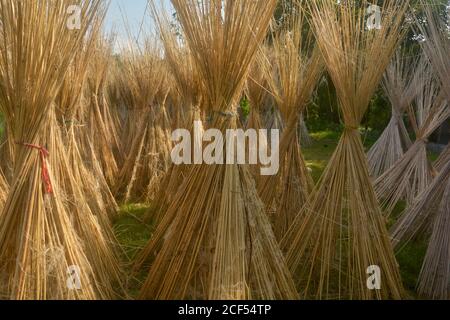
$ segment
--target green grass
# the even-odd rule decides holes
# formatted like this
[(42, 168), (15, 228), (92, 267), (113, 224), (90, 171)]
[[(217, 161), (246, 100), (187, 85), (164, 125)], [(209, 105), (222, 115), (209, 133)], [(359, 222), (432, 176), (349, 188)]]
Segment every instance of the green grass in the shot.
[(311, 135), (315, 143), (311, 146), (302, 148), (303, 155), (304, 155), (307, 166), (312, 170), (312, 176), (315, 182), (318, 182), (321, 176), (327, 165), (329, 160), (337, 146), (339, 139), (339, 133), (332, 131), (321, 131), (323, 132), (313, 133)]
[[(323, 131), (311, 133), (311, 136), (315, 142), (312, 146), (301, 148), (307, 165), (312, 171), (312, 175), (315, 182), (318, 182), (338, 144), (342, 131), (338, 130), (331, 131)], [(377, 135), (369, 131), (362, 136), (367, 151), (375, 142), (377, 139)]]
[(124, 269), (128, 277), (126, 280), (126, 286), (130, 297), (136, 297), (142, 284), (146, 277), (146, 271), (144, 270), (136, 274), (133, 273), (132, 268), (132, 262), (136, 255), (148, 242), (151, 236), (154, 231), (154, 227), (152, 223), (145, 223), (144, 220), (146, 214), (151, 208), (150, 206), (138, 204), (123, 205), (120, 209), (119, 215), (114, 224), (114, 229), (116, 237), (123, 250)]
[[(154, 225), (150, 222), (144, 224), (144, 216), (150, 210), (152, 210), (150, 206), (131, 204), (122, 207), (118, 218), (115, 223), (115, 230), (117, 238), (124, 250), (124, 258), (127, 263), (127, 274), (131, 274), (131, 269), (130, 262), (135, 256), (148, 242), (154, 230)], [(302, 150), (308, 167), (312, 169), (312, 176), (316, 182), (319, 180), (337, 146), (341, 132), (339, 131), (322, 131), (310, 134), (315, 141), (312, 146), (303, 148)], [(417, 280), (425, 253), (426, 249), (426, 241), (415, 241), (406, 246), (397, 256), (404, 285), (412, 297), (414, 297), (414, 290), (417, 284)], [(135, 297), (143, 281), (147, 275), (148, 269), (136, 275), (130, 276), (129, 283), (129, 293), (131, 297)], [(403, 202), (398, 204), (393, 213), (391, 218), (388, 222), (388, 227), (390, 227), (405, 209), (405, 203)], [(376, 141), (376, 136), (369, 133), (363, 136), (364, 142), (367, 149)]]
[(401, 275), (403, 282), (405, 288), (412, 298), (416, 297), (415, 288), (416, 290), (418, 277), (420, 273), (423, 261), (426, 253), (427, 247), (427, 242), (423, 240), (416, 240), (411, 242), (403, 248), (397, 253), (397, 260), (399, 264), (400, 268)]
[(439, 155), (438, 153), (433, 153), (429, 152), (428, 154), (428, 158), (431, 163), (434, 163), (437, 159), (438, 161)]
[(144, 247), (154, 230), (153, 226), (144, 222), (144, 217), (150, 208), (150, 206), (134, 204), (132, 205), (125, 205), (121, 207), (117, 220), (115, 221), (114, 228), (117, 238), (123, 249), (128, 260), (132, 259), (138, 251)]
[[(327, 165), (330, 158), (335, 150), (340, 137), (340, 132), (330, 131), (321, 131), (323, 132), (312, 133), (311, 135), (315, 142), (312, 146), (303, 148), (302, 150), (308, 167), (312, 169), (312, 175), (316, 183), (320, 178)], [(397, 257), (404, 286), (411, 298), (415, 296), (414, 291), (417, 285), (418, 274), (419, 275), (426, 250), (426, 241), (417, 240), (404, 247), (397, 255)], [(404, 211), (406, 208), (406, 203), (403, 201), (397, 204), (388, 222), (388, 227), (391, 227)], [(365, 146), (367, 151), (375, 142), (377, 138), (375, 135), (369, 133), (363, 136)], [(431, 154), (429, 159), (436, 159), (437, 155)]]

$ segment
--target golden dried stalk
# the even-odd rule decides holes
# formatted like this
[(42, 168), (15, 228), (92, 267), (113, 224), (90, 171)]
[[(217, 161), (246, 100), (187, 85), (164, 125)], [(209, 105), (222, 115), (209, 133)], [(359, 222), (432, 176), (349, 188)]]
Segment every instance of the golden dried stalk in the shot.
[(247, 81), (245, 92), (250, 104), (250, 113), (247, 127), (256, 130), (264, 129), (265, 127), (261, 118), (261, 113), (266, 105), (271, 94), (266, 72), (264, 71), (269, 68), (264, 64), (270, 63), (267, 56), (269, 48), (263, 48), (258, 53), (254, 63), (252, 64)]
[[(200, 107), (201, 101), (201, 82), (189, 49), (187, 45), (181, 41), (171, 29), (167, 13), (164, 9), (156, 9), (154, 2), (151, 2), (152, 13), (158, 23), (160, 35), (165, 51), (165, 61), (173, 76), (175, 87), (179, 97), (178, 104), (174, 106), (176, 114), (174, 126), (175, 130), (183, 128), (188, 129), (194, 138), (193, 141), (196, 145), (201, 145), (202, 136), (193, 136), (197, 133), (194, 129), (195, 122), (202, 122)], [(155, 216), (155, 210), (150, 211), (147, 218), (153, 217), (154, 224), (161, 221), (162, 214), (173, 199), (188, 173), (189, 165), (176, 165), (172, 164), (164, 179), (161, 184), (159, 194), (155, 199), (158, 202)]]
[[(136, 267), (142, 266), (156, 250), (157, 254), (139, 298), (173, 299), (296, 299), (297, 294), (281, 253), (247, 167), (242, 165), (193, 165), (166, 213), (154, 236), (137, 260)], [(238, 0), (172, 0), (179, 18), (197, 68), (201, 76), (204, 100), (203, 109), (214, 116), (210, 126), (222, 130), (237, 128), (236, 105), (241, 95), (249, 69), (257, 50), (265, 35), (276, 4), (275, 0), (258, 0), (254, 1)]]
[(1, 213), (9, 191), (9, 186), (5, 177), (1, 169), (0, 170), (0, 213)]
[[(245, 89), (245, 94), (248, 99), (250, 106), (250, 112), (246, 127), (258, 131), (266, 128), (262, 118), (262, 113), (268, 102), (271, 97), (270, 88), (267, 77), (267, 70), (270, 57), (268, 60), (269, 47), (266, 46), (261, 48), (257, 54), (255, 61), (251, 66)], [(256, 181), (258, 181), (260, 176), (260, 165), (251, 165), (250, 169)], [(267, 137), (264, 138), (260, 137), (259, 145), (269, 149), (270, 147), (267, 140)]]
[(115, 186), (117, 177), (119, 173), (119, 166), (118, 162), (125, 156), (122, 153), (122, 147), (116, 122), (113, 115), (114, 110), (111, 106), (108, 97), (107, 89), (111, 66), (114, 58), (112, 54), (113, 40), (95, 39), (93, 51), (89, 59), (88, 89), (87, 94), (87, 104), (84, 117), (87, 127), (86, 138), (89, 142), (85, 141), (85, 149), (88, 149), (87, 145), (91, 144), (95, 151), (96, 159), (89, 158), (89, 153), (85, 154), (90, 161), (98, 160), (104, 177), (111, 189)]
[(298, 125), (300, 121), (300, 116), (305, 110), (321, 75), (323, 67), (320, 51), (316, 48), (311, 31), (305, 33), (305, 24), (304, 1), (296, 1), (289, 16), (286, 20), (283, 28), (274, 35), (274, 71), (267, 71), (271, 75), (269, 82), (274, 98), (286, 125), (281, 138), (279, 155), (280, 159), (280, 171), (276, 176), (260, 177), (258, 187), (261, 198), (266, 205), (271, 215), (277, 237), (282, 238), (286, 233), (294, 219), (303, 206), (307, 205), (307, 200), (314, 185), (301, 152), (298, 131)]
[(167, 77), (166, 65), (161, 57), (159, 45), (156, 38), (152, 39), (148, 38), (145, 43), (143, 49), (132, 49), (122, 62), (120, 78), (123, 97), (128, 109), (127, 122), (123, 134), (124, 139), (122, 143), (126, 157), (115, 186), (115, 195), (126, 202), (133, 201), (152, 201), (156, 196), (162, 180), (169, 169), (169, 164), (171, 149), (171, 124), (166, 111), (166, 100), (170, 89)]
[[(110, 297), (115, 297), (114, 293), (116, 284), (120, 289), (121, 273), (117, 242), (113, 233), (110, 219), (117, 214), (117, 206), (102, 172), (95, 170), (94, 164), (91, 160), (88, 166), (83, 157), (87, 150), (82, 150), (86, 143), (87, 135), (86, 125), (80, 124), (85, 121), (88, 110), (84, 98), (90, 61), (96, 53), (96, 46), (102, 29), (107, 7), (103, 5), (99, 10), (89, 34), (83, 43), (83, 47), (79, 49), (67, 72), (56, 101), (57, 106), (53, 111), (44, 136), (52, 137), (52, 145), (46, 145), (52, 151), (50, 165), (59, 171), (54, 172), (55, 178), (59, 180), (60, 192), (65, 196), (65, 207), (71, 214), (76, 229), (80, 237), (84, 241), (86, 254), (105, 290), (110, 293)], [(57, 120), (54, 113), (58, 114)]]
[[(338, 4), (332, 0), (309, 2), (312, 16), (311, 22), (329, 74), (335, 84), (345, 125), (344, 133), (318, 185), (311, 195), (310, 206), (303, 209), (296, 218), (292, 227), (282, 242), (282, 248), (286, 248), (288, 265), (298, 278), (302, 297), (321, 299), (401, 299), (403, 292), (398, 266), (395, 260), (389, 237), (370, 179), (365, 155), (358, 127), (369, 105), (370, 100), (377, 87), (402, 36), (401, 28), (404, 14), (408, 5), (408, 1), (385, 1), (381, 9), (382, 19), (382, 29), (368, 30), (366, 22), (366, 10), (368, 2), (342, 2)], [(382, 283), (381, 290), (369, 290), (367, 269), (375, 265), (382, 269)]]
[[(53, 147), (58, 143), (55, 136), (51, 135), (54, 118), (54, 104), (67, 70), (95, 16), (102, 2), (94, 0), (88, 1), (15, 1), (1, 0), (0, 5), (0, 30), (2, 41), (0, 45), (0, 105), (11, 129), (10, 138), (18, 144), (14, 151), (14, 168), (11, 187), (0, 220), (0, 263), (1, 269), (0, 294), (3, 298), (18, 299), (91, 299), (111, 297), (111, 292), (99, 283), (101, 276), (95, 268), (100, 261), (90, 261), (78, 228), (66, 206), (63, 183), (59, 176), (66, 169), (57, 160), (65, 161), (63, 157), (47, 160), (46, 145)], [(67, 7), (74, 4), (80, 5), (83, 15), (82, 29), (74, 31), (67, 27)], [(68, 272), (71, 266), (79, 270), (81, 290), (72, 290), (68, 283)]]
[(13, 140), (9, 139), (9, 134), (10, 130), (7, 119), (5, 119), (4, 124), (3, 134), (0, 141), (0, 167), (3, 172), (5, 180), (9, 183), (12, 179), (13, 170), (14, 166), (14, 160), (13, 158), (15, 145)]
[[(107, 215), (112, 219), (116, 216), (118, 207), (107, 182), (103, 171), (96, 169), (100, 164), (89, 150), (91, 146), (89, 127), (93, 125), (88, 123), (88, 115), (95, 106), (87, 105), (91, 100), (87, 96), (96, 94), (88, 90), (88, 80), (89, 70), (91, 74), (96, 72), (91, 64), (93, 60), (99, 60), (98, 46), (101, 42), (100, 38), (107, 7), (105, 6), (97, 16), (81, 50), (77, 50), (76, 56), (69, 68), (56, 101), (59, 125), (62, 129), (64, 145), (67, 146), (66, 154), (71, 163), (72, 173), (82, 186), (84, 193), (83, 197), (93, 211), (102, 219)], [(104, 68), (99, 68), (98, 72), (104, 76)], [(107, 55), (108, 51), (106, 45), (103, 52)], [(106, 147), (111, 148), (112, 143)], [(98, 139), (96, 145), (100, 145)], [(110, 228), (109, 222), (106, 227)]]
[(420, 59), (414, 57), (413, 59), (405, 57), (403, 52), (399, 50), (386, 71), (382, 84), (384, 91), (390, 102), (392, 107), (392, 114), (391, 119), (387, 127), (368, 153), (369, 169), (371, 176), (377, 178), (392, 167), (404, 154), (411, 147), (412, 143), (405, 125), (404, 118), (407, 108), (411, 106), (417, 93), (418, 81), (422, 80), (416, 75), (419, 68), (423, 66)]
[(85, 167), (72, 132), (66, 135), (67, 141), (64, 140), (54, 112), (52, 111), (42, 137), (50, 137), (46, 145), (51, 154), (48, 162), (53, 171), (53, 178), (59, 186), (59, 195), (63, 201), (64, 209), (70, 213), (71, 221), (83, 245), (83, 249), (93, 269), (97, 284), (105, 295), (101, 298), (112, 299), (124, 294), (121, 284), (123, 275), (119, 261), (119, 248), (113, 232), (109, 217), (106, 213), (106, 206), (101, 198), (96, 199), (93, 195), (100, 194), (92, 172)]

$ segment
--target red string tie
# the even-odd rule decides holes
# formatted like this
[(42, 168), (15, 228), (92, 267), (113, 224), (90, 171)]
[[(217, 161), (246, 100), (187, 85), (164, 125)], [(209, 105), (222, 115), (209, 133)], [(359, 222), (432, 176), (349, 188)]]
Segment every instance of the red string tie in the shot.
[(45, 193), (49, 194), (53, 194), (53, 187), (51, 181), (49, 172), (46, 159), (49, 157), (49, 152), (45, 147), (37, 145), (25, 143), (17, 143), (28, 148), (37, 150), (39, 152), (41, 163), (42, 181), (43, 179), (44, 189)]

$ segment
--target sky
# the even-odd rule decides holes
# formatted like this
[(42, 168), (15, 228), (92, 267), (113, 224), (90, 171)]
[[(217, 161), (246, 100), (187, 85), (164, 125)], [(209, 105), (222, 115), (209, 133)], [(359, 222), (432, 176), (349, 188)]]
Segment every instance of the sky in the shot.
[[(144, 27), (146, 31), (154, 30), (155, 26), (149, 15), (149, 9), (147, 6), (147, 0), (111, 0), (110, 6), (108, 12), (105, 23), (106, 31), (114, 30), (117, 35), (117, 40), (119, 44), (128, 38), (126, 29), (124, 25), (123, 14), (126, 16), (130, 26), (131, 31), (134, 37), (138, 34), (142, 24), (142, 20), (145, 14)], [(163, 5), (166, 9), (171, 10), (170, 0), (154, 0), (158, 3)]]
[[(107, 31), (114, 30), (117, 34), (117, 48), (125, 44), (128, 38), (128, 36), (123, 22), (122, 11), (126, 16), (130, 25), (131, 31), (134, 36), (138, 34), (141, 27), (143, 17), (145, 12), (146, 12), (144, 27), (146, 31), (153, 30), (155, 29), (155, 25), (149, 15), (149, 11), (147, 5), (147, 0), (110, 0), (111, 2), (106, 19), (105, 27)], [(155, 1), (170, 11), (173, 10), (169, 0), (153, 0)], [(450, 0), (449, 1), (450, 6)]]

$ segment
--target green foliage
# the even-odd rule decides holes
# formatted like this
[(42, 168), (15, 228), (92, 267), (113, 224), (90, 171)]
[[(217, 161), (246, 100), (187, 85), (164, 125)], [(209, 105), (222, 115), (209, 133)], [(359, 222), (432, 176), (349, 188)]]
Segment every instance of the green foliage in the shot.
[(380, 87), (375, 94), (371, 101), (367, 112), (362, 122), (363, 127), (370, 129), (380, 135), (388, 125), (392, 115), (392, 109), (390, 104), (388, 100), (384, 94), (382, 89)]
[(240, 105), (241, 111), (244, 118), (244, 119), (248, 119), (249, 113), (250, 115), (251, 108), (250, 103), (247, 97), (243, 97), (241, 100)]
[(422, 240), (418, 240), (410, 243), (397, 254), (397, 259), (400, 266), (400, 270), (403, 282), (405, 289), (415, 295), (414, 292), (416, 288), (418, 283), (418, 279), (426, 252), (427, 248), (427, 242)]
[(306, 119), (309, 128), (313, 131), (333, 130), (336, 131), (341, 128), (341, 121), (335, 88), (332, 81), (326, 73), (320, 83), (317, 89), (314, 99), (309, 105), (307, 110)]
[(309, 147), (303, 147), (302, 150), (308, 168), (313, 171), (311, 173), (315, 183), (319, 180), (328, 163), (329, 159), (337, 146), (338, 141), (340, 137), (340, 131), (336, 130), (326, 130), (328, 131), (323, 131), (312, 133), (311, 132), (311, 136), (315, 142), (314, 144)]
[[(318, 88), (315, 98), (309, 105), (306, 119), (307, 121), (308, 127), (314, 131), (331, 130), (339, 130), (343, 128), (343, 123), (341, 117), (334, 85), (328, 75), (325, 75)], [(391, 117), (391, 107), (381, 88), (379, 88), (372, 99), (368, 110), (362, 122), (362, 127), (376, 134), (380, 134), (385, 129), (389, 122)]]

